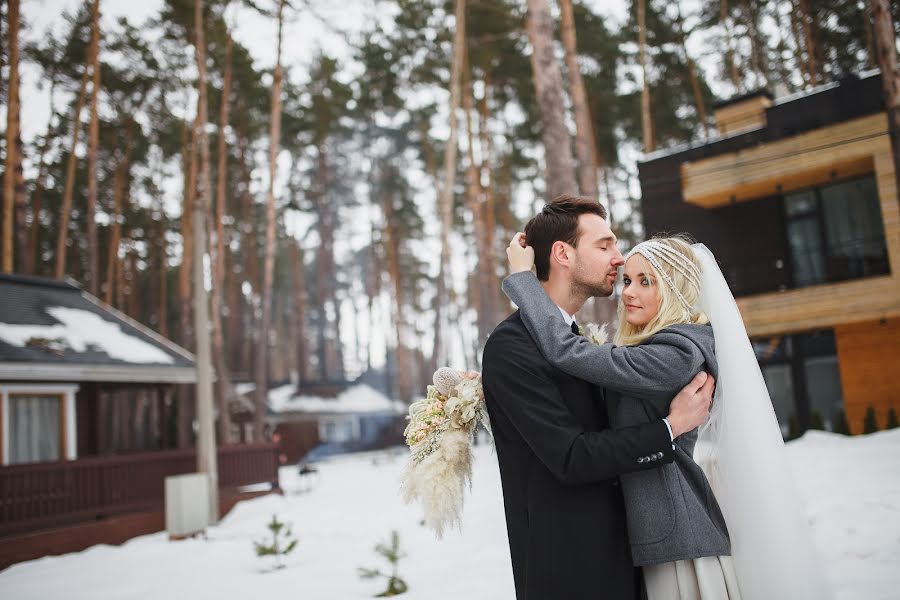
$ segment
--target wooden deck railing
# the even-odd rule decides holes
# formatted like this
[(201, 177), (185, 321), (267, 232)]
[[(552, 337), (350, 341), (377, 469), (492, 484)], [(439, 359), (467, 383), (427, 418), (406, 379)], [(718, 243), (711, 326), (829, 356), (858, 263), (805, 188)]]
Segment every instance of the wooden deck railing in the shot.
[[(105, 457), (93, 457), (69, 461), (16, 465), (0, 467), (0, 536), (43, 528), (96, 520), (114, 514), (164, 509), (164, 479), (169, 476), (190, 473), (196, 470), (196, 455), (194, 450), (173, 450)], [(278, 448), (272, 444), (243, 444), (218, 448), (218, 472), (220, 489), (226, 490), (266, 482), (278, 488)]]

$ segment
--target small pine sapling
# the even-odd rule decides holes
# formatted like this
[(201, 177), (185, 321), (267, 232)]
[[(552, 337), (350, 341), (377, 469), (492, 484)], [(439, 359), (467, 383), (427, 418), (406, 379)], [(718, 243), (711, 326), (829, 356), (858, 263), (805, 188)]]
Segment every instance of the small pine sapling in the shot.
[(842, 410), (837, 413), (835, 419), (833, 432), (839, 434), (848, 435), (850, 434), (849, 425), (846, 415), (845, 411)]
[(360, 577), (367, 579), (382, 577), (386, 578), (388, 582), (386, 590), (374, 597), (390, 597), (399, 595), (404, 593), (409, 589), (406, 583), (398, 574), (398, 566), (399, 560), (406, 556), (400, 551), (399, 536), (396, 531), (392, 531), (390, 546), (380, 543), (376, 546), (375, 551), (389, 562), (391, 569), (390, 574), (385, 573), (378, 569), (360, 568), (359, 571)]
[(870, 405), (867, 409), (865, 414), (863, 426), (863, 433), (868, 434), (873, 433), (879, 431), (878, 426), (876, 414), (873, 406)]
[(272, 520), (267, 524), (267, 528), (272, 535), (271, 543), (253, 541), (257, 557), (273, 556), (275, 560), (275, 569), (279, 569), (284, 568), (284, 557), (293, 551), (297, 544), (297, 540), (293, 537), (290, 526), (278, 520), (276, 515), (273, 515)]
[(888, 409), (886, 424), (886, 429), (892, 429), (900, 427), (900, 422), (898, 422), (898, 416), (896, 411), (893, 406)]

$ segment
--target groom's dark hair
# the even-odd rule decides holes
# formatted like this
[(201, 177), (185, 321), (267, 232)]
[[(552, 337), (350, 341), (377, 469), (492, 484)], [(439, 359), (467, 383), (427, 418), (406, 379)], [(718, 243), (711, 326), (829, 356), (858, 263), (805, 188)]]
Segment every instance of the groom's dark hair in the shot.
[(549, 280), (551, 248), (556, 241), (562, 241), (576, 248), (579, 235), (578, 219), (581, 214), (595, 214), (606, 220), (607, 210), (594, 199), (565, 194), (555, 198), (543, 207), (542, 211), (527, 223), (524, 230), (527, 244), (534, 248), (536, 273), (538, 280), (545, 281)]

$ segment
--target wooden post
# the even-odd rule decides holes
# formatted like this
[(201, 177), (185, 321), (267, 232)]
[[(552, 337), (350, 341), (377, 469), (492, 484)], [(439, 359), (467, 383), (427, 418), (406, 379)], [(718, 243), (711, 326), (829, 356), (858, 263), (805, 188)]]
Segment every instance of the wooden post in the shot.
[(871, 0), (871, 6), (873, 17), (875, 44), (877, 49), (877, 61), (881, 71), (885, 108), (888, 121), (888, 130), (892, 149), (895, 180), (900, 198), (900, 76), (898, 76), (898, 66), (895, 34), (888, 0)]

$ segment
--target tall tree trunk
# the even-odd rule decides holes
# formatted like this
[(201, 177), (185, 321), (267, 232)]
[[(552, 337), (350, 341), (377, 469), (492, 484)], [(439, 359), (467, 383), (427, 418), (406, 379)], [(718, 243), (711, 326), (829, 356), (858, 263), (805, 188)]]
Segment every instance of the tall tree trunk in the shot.
[[(723, 29), (725, 36), (726, 54), (725, 52), (726, 66), (736, 93), (743, 92), (743, 86), (738, 67), (736, 53), (729, 14), (728, 0), (720, 0), (720, 24)], [(646, 0), (640, 0), (642, 3)]]
[(475, 293), (477, 300), (477, 324), (479, 349), (485, 343), (494, 323), (492, 312), (495, 287), (489, 280), (485, 261), (493, 261), (487, 241), (488, 237), (486, 229), (484, 204), (481, 197), (480, 175), (474, 152), (474, 142), (475, 134), (472, 121), (473, 104), (472, 100), (473, 88), (470, 81), (463, 89), (463, 106), (466, 122), (467, 144), (466, 193), (467, 202), (473, 221), (476, 254)]
[(800, 73), (804, 83), (804, 87), (812, 86), (813, 76), (809, 69), (810, 65), (804, 54), (806, 44), (803, 36), (800, 12), (795, 0), (792, 0), (790, 13), (791, 29), (794, 45), (794, 56), (797, 68)]
[(282, 69), (281, 60), (284, 0), (279, 0), (277, 14), (278, 28), (276, 62), (272, 84), (269, 138), (269, 180), (266, 207), (266, 230), (262, 294), (261, 320), (259, 328), (260, 335), (255, 359), (254, 428), (254, 441), (263, 441), (266, 393), (267, 389), (267, 363), (269, 331), (272, 307), (272, 295), (275, 249), (275, 180), (277, 173), (277, 159), (280, 141)]
[[(393, 288), (393, 322), (395, 334), (395, 367), (398, 395), (401, 401), (408, 403), (412, 400), (413, 388), (412, 375), (413, 371), (412, 356), (407, 333), (404, 305), (405, 297), (399, 256), (400, 252), (400, 241), (397, 229), (394, 211), (394, 197), (391, 191), (385, 191), (386, 186), (382, 184), (384, 227), (383, 235), (388, 271)], [(384, 165), (383, 182), (389, 177), (397, 176), (396, 169), (391, 165)]]
[(55, 278), (62, 279), (66, 271), (66, 262), (68, 242), (69, 216), (71, 212), (75, 181), (77, 160), (76, 152), (81, 129), (81, 114), (84, 106), (88, 79), (90, 71), (86, 62), (82, 78), (72, 121), (73, 125), (72, 140), (66, 168), (66, 179), (60, 211), (58, 225)]
[(865, 1), (863, 15), (863, 28), (865, 36), (867, 53), (866, 68), (869, 69), (874, 68), (877, 64), (877, 52), (875, 44), (873, 25), (873, 19), (872, 6), (869, 1)]
[[(339, 308), (336, 296), (334, 246), (335, 219), (334, 208), (327, 200), (328, 178), (328, 156), (326, 144), (323, 140), (317, 148), (314, 201), (319, 220), (318, 226), (320, 241), (317, 263), (317, 299), (322, 316), (320, 320), (319, 347), (322, 377), (326, 380), (341, 380), (343, 371), (338, 349), (340, 345), (339, 333)], [(330, 313), (334, 313), (334, 321), (328, 319)]]
[(230, 34), (226, 31), (226, 40), (223, 83), (219, 120), (215, 229), (214, 244), (211, 248), (211, 254), (213, 258), (213, 282), (211, 300), (211, 306), (213, 357), (216, 373), (216, 390), (219, 412), (218, 430), (220, 443), (227, 444), (231, 442), (231, 421), (230, 412), (231, 400), (234, 395), (228, 370), (222, 320), (222, 304), (225, 272), (224, 267), (225, 260), (224, 227), (226, 199), (227, 151), (225, 134), (229, 121), (229, 110), (232, 74), (231, 69), (232, 40)]
[(805, 45), (807, 53), (808, 68), (811, 76), (811, 83), (815, 86), (822, 82), (821, 70), (822, 66), (819, 60), (819, 52), (817, 48), (816, 31), (816, 25), (814, 19), (814, 14), (811, 12), (808, 0), (798, 0), (799, 4), (799, 16), (803, 31)]
[(15, 198), (16, 194), (16, 171), (18, 149), (17, 145), (19, 116), (19, 43), (18, 35), (20, 26), (19, 0), (8, 0), (7, 14), (9, 31), (9, 83), (7, 87), (7, 118), (6, 141), (6, 157), (4, 177), (4, 184), (2, 248), (2, 272), (11, 273), (14, 269), (14, 247), (13, 243)]
[[(196, 138), (188, 141), (188, 134), (186, 127), (182, 131), (184, 180), (183, 203), (181, 222), (182, 248), (179, 275), (179, 337), (183, 346), (189, 349), (193, 349), (193, 328), (191, 324), (191, 282), (193, 270), (193, 258), (195, 241), (193, 233), (194, 205), (197, 189), (197, 156), (198, 146)], [(199, 114), (193, 121), (191, 138), (198, 127)]]
[[(444, 340), (444, 329), (446, 312), (445, 308), (446, 298), (445, 265), (440, 261), (437, 278), (435, 284), (435, 295), (432, 301), (432, 309), (434, 313), (434, 334), (432, 338), (432, 346), (428, 364), (432, 372), (436, 371), (439, 366), (439, 361), (445, 361)], [(419, 131), (426, 170), (437, 192), (437, 210), (440, 221), (442, 217), (442, 194), (438, 173), (437, 160), (429, 134), (428, 119), (424, 118), (419, 121)], [(443, 223), (441, 220), (441, 243), (443, 252), (444, 238)], [(439, 254), (439, 260), (443, 261), (443, 256)], [(371, 255), (368, 261), (371, 266)], [(366, 289), (368, 294), (368, 283)], [(372, 250), (370, 246), (370, 255)]]
[(121, 225), (123, 198), (129, 165), (129, 156), (130, 152), (126, 150), (115, 170), (113, 188), (114, 210), (110, 228), (110, 238), (108, 246), (107, 277), (104, 295), (104, 301), (111, 305), (113, 301), (117, 278), (115, 273), (122, 268), (118, 256), (121, 234)]
[(641, 113), (642, 117), (642, 131), (644, 152), (651, 152), (655, 150), (655, 138), (653, 128), (650, 92), (647, 70), (647, 50), (646, 0), (638, 0), (639, 59), (642, 77)]
[[(435, 320), (435, 334), (432, 355), (432, 364), (439, 366), (449, 359), (445, 340), (445, 326), (449, 324), (447, 296), (449, 273), (449, 237), (452, 226), (452, 215), (458, 144), (458, 111), (460, 104), (460, 84), (466, 45), (466, 0), (455, 0), (455, 22), (450, 86), (449, 135), (444, 155), (443, 182), (439, 187), (438, 200), (438, 209), (441, 227), (441, 246), (439, 272), (436, 285)], [(422, 134), (424, 144), (428, 135), (426, 127)]]
[(36, 267), (38, 263), (38, 257), (41, 226), (40, 220), (47, 167), (46, 158), (52, 137), (52, 123), (55, 112), (55, 93), (57, 82), (55, 71), (50, 78), (49, 99), (50, 117), (45, 135), (39, 154), (38, 172), (35, 183), (35, 188), (32, 198), (32, 221), (30, 230), (26, 264), (27, 273), (36, 274)]
[(243, 235), (241, 242), (241, 253), (243, 260), (243, 278), (250, 286), (250, 297), (245, 299), (242, 291), (242, 330), (250, 333), (242, 338), (242, 343), (239, 347), (241, 353), (239, 362), (251, 377), (255, 374), (254, 359), (254, 349), (258, 343), (258, 330), (256, 326), (256, 305), (260, 294), (259, 252), (256, 225), (257, 218), (252, 196), (250, 191), (251, 175), (249, 164), (248, 140), (243, 131), (238, 134), (238, 154), (241, 182), (240, 188), (241, 206), (241, 228)]
[(575, 27), (572, 0), (559, 0), (561, 15), (561, 36), (565, 51), (565, 58), (568, 75), (570, 95), (576, 127), (575, 147), (578, 160), (578, 177), (581, 194), (595, 199), (599, 194), (597, 175), (598, 162), (595, 151), (596, 144), (586, 91), (578, 62), (576, 31)]
[(481, 163), (479, 167), (482, 203), (482, 216), (484, 224), (485, 244), (486, 251), (480, 263), (484, 272), (483, 277), (490, 295), (490, 309), (486, 316), (488, 327), (492, 330), (499, 320), (501, 298), (502, 294), (497, 276), (497, 258), (501, 253), (495, 245), (496, 225), (496, 212), (494, 186), (493, 159), (494, 155), (493, 142), (489, 129), (489, 104), (492, 87), (489, 75), (485, 74), (482, 87), (483, 93), (476, 103), (479, 119), (479, 131)]
[[(179, 308), (179, 340), (182, 346), (190, 350), (193, 349), (190, 307), (193, 247), (192, 220), (194, 196), (196, 192), (196, 146), (190, 139), (186, 123), (182, 123), (182, 166), (184, 181), (181, 227), (182, 242), (179, 278), (178, 304)], [(192, 385), (182, 385), (177, 387), (178, 409), (178, 448), (186, 448), (191, 446), (193, 438), (193, 423), (195, 403), (191, 401), (193, 397)], [(191, 133), (196, 127), (196, 118)]]
[(90, 119), (88, 141), (87, 168), (87, 198), (86, 215), (88, 258), (88, 289), (92, 294), (97, 295), (99, 286), (99, 265), (96, 217), (97, 195), (97, 156), (99, 141), (99, 120), (97, 108), (100, 84), (99, 49), (99, 0), (94, 0), (92, 7), (91, 39), (89, 53), (92, 75), (92, 85), (90, 101)]
[[(228, 292), (228, 300), (227, 304), (229, 309), (228, 330), (226, 337), (226, 345), (229, 359), (229, 366), (232, 373), (239, 370), (246, 372), (246, 366), (242, 364), (241, 359), (246, 336), (244, 328), (244, 320), (247, 311), (241, 288), (244, 278), (243, 267), (239, 265), (239, 259), (235, 252), (226, 249), (227, 264), (226, 269), (231, 276), (226, 279)], [(241, 276), (236, 276), (240, 270)]]
[[(369, 252), (369, 262), (366, 280), (367, 310), (368, 322), (374, 325), (374, 306), (375, 300), (381, 295), (382, 275), (385, 270), (376, 247), (378, 241), (376, 224), (373, 220), (371, 230)], [(368, 345), (366, 357), (366, 363), (367, 371), (371, 371), (372, 367), (372, 349), (374, 337), (370, 331), (368, 338)], [(442, 308), (446, 309), (446, 305), (442, 305)], [(373, 184), (372, 189), (376, 188)]]
[(292, 311), (293, 319), (292, 329), (296, 336), (296, 367), (298, 392), (308, 375), (309, 351), (306, 328), (307, 306), (306, 296), (307, 292), (303, 254), (298, 242), (290, 241), (293, 282), (293, 296), (294, 310)]
[(546, 196), (548, 200), (565, 193), (574, 193), (577, 189), (573, 169), (573, 159), (570, 146), (570, 137), (565, 121), (565, 107), (561, 72), (554, 53), (554, 20), (551, 14), (548, 0), (528, 0), (527, 30), (532, 49), (531, 60), (533, 75), (540, 115), (546, 167)]
[(162, 198), (160, 198), (158, 211), (160, 216), (156, 219), (156, 230), (154, 244), (159, 272), (159, 278), (157, 318), (158, 322), (157, 327), (158, 332), (164, 337), (168, 337), (168, 270), (165, 235), (167, 229), (166, 216)]
[(881, 71), (885, 108), (887, 114), (889, 134), (892, 150), (896, 184), (899, 198), (900, 198), (900, 74), (898, 70), (895, 30), (888, 0), (870, 0), (873, 19), (875, 44), (877, 48), (878, 65)]
[(207, 110), (206, 51), (203, 14), (203, 0), (195, 0), (195, 10), (194, 15), (196, 58), (198, 70), (198, 81), (197, 118), (195, 122), (194, 141), (199, 148), (200, 168), (199, 186), (195, 197), (193, 227), (194, 231), (194, 249), (193, 292), (197, 374), (196, 393), (197, 413), (199, 425), (197, 447), (197, 471), (207, 474), (210, 492), (208, 513), (213, 524), (219, 518), (217, 457), (214, 421), (208, 297), (204, 280), (204, 255), (207, 249), (206, 230), (206, 221), (211, 205), (209, 145), (206, 130), (208, 121)]
[(765, 42), (760, 37), (759, 20), (757, 11), (750, 0), (742, 0), (741, 9), (747, 29), (749, 39), (751, 47), (751, 61), (756, 78), (756, 87), (759, 88), (767, 86), (769, 81), (769, 73), (766, 58), (763, 53), (763, 49)]
[(691, 58), (686, 45), (686, 35), (684, 29), (684, 21), (681, 9), (681, 3), (680, 0), (676, 2), (676, 32), (685, 62), (687, 67), (699, 120), (703, 126), (705, 138), (709, 138), (710, 134), (705, 102), (703, 98), (696, 66), (694, 62)]

